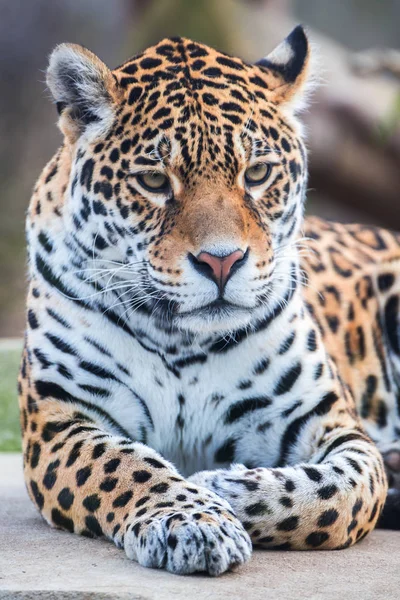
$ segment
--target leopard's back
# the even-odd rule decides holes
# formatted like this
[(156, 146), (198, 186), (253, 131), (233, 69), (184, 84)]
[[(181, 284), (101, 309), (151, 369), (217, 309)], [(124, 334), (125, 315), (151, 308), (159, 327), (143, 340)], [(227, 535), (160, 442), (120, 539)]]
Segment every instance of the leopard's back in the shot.
[(302, 266), (305, 276), (304, 291), (310, 311), (321, 332), (323, 341), (343, 380), (354, 398), (359, 416), (367, 430), (383, 451), (392, 442), (400, 436), (397, 418), (399, 409), (400, 353), (399, 306), (400, 296), (400, 234), (379, 228), (362, 225), (331, 223), (315, 217), (310, 217), (305, 220), (304, 233), (305, 240), (301, 242)]

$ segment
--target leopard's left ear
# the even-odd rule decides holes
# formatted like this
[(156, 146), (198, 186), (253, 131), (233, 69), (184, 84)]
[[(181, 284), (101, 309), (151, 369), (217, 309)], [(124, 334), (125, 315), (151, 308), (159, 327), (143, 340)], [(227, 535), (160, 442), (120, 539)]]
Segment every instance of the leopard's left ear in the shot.
[(270, 54), (256, 63), (262, 72), (262, 76), (266, 83), (274, 101), (280, 104), (286, 104), (295, 113), (301, 110), (307, 105), (307, 99), (310, 92), (317, 84), (317, 77), (311, 66), (312, 60), (310, 42), (302, 26), (298, 25), (281, 44), (276, 47)]
[(57, 46), (51, 54), (47, 71), (47, 83), (55, 101), (60, 115), (59, 127), (69, 141), (73, 142), (85, 132), (90, 132), (94, 137), (105, 135), (110, 128), (114, 119), (118, 101), (121, 94), (116, 81), (108, 67), (94, 54), (80, 45), (63, 43)]

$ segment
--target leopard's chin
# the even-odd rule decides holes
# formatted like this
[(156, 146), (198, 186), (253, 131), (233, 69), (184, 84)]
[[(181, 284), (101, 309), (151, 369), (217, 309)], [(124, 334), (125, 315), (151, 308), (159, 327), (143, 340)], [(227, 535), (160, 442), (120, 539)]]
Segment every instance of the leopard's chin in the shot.
[(175, 315), (175, 322), (179, 329), (189, 331), (193, 333), (213, 333), (228, 334), (250, 325), (252, 318), (252, 309), (227, 304), (221, 306), (213, 304), (193, 311)]
[(184, 307), (175, 301), (165, 299), (151, 302), (149, 306), (149, 313), (154, 320), (158, 327), (166, 331), (178, 331), (185, 332), (189, 334), (209, 334), (216, 333), (222, 335), (227, 335), (232, 334), (236, 331), (250, 326), (254, 321), (256, 317), (256, 312), (259, 306), (248, 306), (227, 301), (223, 298), (218, 298), (207, 304), (192, 308), (188, 307)]

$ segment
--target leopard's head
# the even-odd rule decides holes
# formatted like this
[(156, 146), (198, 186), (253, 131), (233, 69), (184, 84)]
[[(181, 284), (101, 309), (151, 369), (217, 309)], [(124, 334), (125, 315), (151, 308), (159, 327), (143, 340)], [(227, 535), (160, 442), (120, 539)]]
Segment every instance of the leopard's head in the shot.
[(62, 44), (51, 55), (47, 79), (60, 113), (60, 126), (72, 157), (70, 184), (65, 202), (70, 232), (95, 253), (96, 261), (113, 261), (122, 264), (117, 279), (132, 283), (124, 287), (124, 299), (145, 306), (157, 318), (186, 330), (224, 332), (247, 326), (282, 300), (292, 284), (295, 240), (300, 226), (307, 178), (306, 154), (296, 113), (302, 107), (310, 84), (310, 44), (300, 25), (267, 57), (252, 65), (190, 40), (178, 38), (166, 39), (111, 72), (95, 55), (78, 45)]

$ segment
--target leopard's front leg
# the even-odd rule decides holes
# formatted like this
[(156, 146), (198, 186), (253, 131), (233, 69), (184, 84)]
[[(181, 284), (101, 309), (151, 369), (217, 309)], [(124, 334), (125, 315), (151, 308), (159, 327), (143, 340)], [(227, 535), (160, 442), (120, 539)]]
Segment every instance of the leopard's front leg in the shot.
[[(374, 528), (384, 505), (387, 491), (387, 483), (381, 455), (373, 443), (355, 422), (353, 427), (349, 427), (351, 416), (339, 410), (336, 415), (320, 417), (316, 411), (309, 426), (313, 431), (322, 433), (315, 436), (313, 452), (306, 462), (280, 468), (258, 468), (248, 469), (242, 465), (234, 465), (228, 470), (204, 471), (189, 477), (190, 481), (214, 491), (229, 502), (256, 545), (286, 549), (338, 549), (347, 547), (364, 537)], [(293, 439), (301, 443), (301, 418), (296, 432), (293, 427)], [(347, 425), (340, 426), (340, 419), (347, 421)], [(336, 418), (338, 423), (331, 429)], [(304, 447), (310, 443), (309, 437)]]
[(147, 567), (164, 568), (174, 573), (182, 574), (203, 571), (217, 575), (247, 560), (251, 552), (251, 543), (248, 535), (231, 510), (227, 502), (208, 490), (187, 482), (172, 465), (147, 446), (110, 433), (92, 415), (84, 414), (81, 407), (30, 391), (25, 391), (23, 385), (20, 399), (24, 441), (24, 467), (26, 483), (29, 494), (45, 519), (52, 526), (91, 537), (105, 536), (124, 549), (128, 557)]

